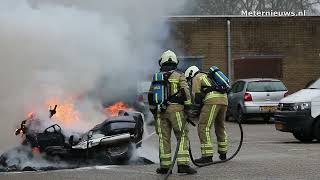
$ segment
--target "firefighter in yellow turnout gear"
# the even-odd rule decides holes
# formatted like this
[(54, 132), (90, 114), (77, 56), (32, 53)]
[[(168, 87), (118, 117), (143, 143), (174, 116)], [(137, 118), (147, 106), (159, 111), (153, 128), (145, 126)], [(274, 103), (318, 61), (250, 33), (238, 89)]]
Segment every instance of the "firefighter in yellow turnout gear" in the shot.
[(224, 123), (227, 109), (228, 101), (226, 93), (222, 93), (215, 91), (212, 87), (214, 86), (212, 81), (207, 74), (199, 71), (198, 67), (192, 66), (186, 70), (185, 75), (188, 80), (192, 80), (192, 95), (197, 105), (198, 104), (202, 104), (202, 107), (200, 113), (198, 128), (198, 135), (200, 140), (201, 146), (201, 150), (202, 158), (194, 160), (198, 163), (208, 163), (212, 162), (213, 152), (213, 143), (211, 137), (211, 129), (214, 124), (215, 132), (217, 139), (219, 157), (221, 160), (225, 160), (228, 146), (227, 137), (226, 131)]
[[(155, 171), (160, 174), (165, 174), (167, 173), (172, 162), (171, 149), (171, 131), (173, 131), (177, 139), (182, 138), (179, 147), (178, 156), (177, 154), (178, 173), (196, 174), (194, 173), (198, 172), (189, 166), (188, 139), (188, 131), (187, 126), (184, 131), (182, 128), (183, 124), (187, 122), (186, 121), (184, 115), (184, 106), (191, 105), (191, 98), (189, 88), (185, 77), (183, 73), (176, 71), (176, 69), (178, 62), (177, 58), (174, 52), (168, 50), (162, 54), (159, 64), (161, 67), (160, 71), (162, 72), (169, 73), (168, 78), (168, 90), (169, 96), (173, 96), (168, 99), (168, 103), (165, 109), (160, 110), (152, 103), (150, 103), (150, 96), (149, 98), (150, 110), (154, 115), (156, 122), (155, 128), (157, 133), (159, 137), (159, 149), (160, 167)], [(151, 84), (150, 91), (151, 93), (153, 91), (153, 87)]]

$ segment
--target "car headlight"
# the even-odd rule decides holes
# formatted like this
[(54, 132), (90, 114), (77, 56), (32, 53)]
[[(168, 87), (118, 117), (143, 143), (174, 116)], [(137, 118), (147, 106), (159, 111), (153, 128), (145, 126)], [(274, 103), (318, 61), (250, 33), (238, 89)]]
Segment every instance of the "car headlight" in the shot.
[(300, 103), (295, 103), (293, 107), (294, 110), (296, 111), (300, 111), (307, 110), (311, 108), (311, 103), (309, 102), (304, 102)]

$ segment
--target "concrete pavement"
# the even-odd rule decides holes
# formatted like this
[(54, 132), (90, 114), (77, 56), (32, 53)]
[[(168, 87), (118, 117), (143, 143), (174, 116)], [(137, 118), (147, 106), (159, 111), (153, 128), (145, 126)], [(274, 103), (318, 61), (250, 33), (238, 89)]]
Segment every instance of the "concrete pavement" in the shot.
[[(182, 179), (186, 180), (191, 179), (320, 179), (320, 143), (315, 142), (306, 144), (298, 141), (290, 134), (276, 131), (273, 124), (267, 124), (258, 121), (249, 123), (243, 125), (245, 134), (245, 138), (243, 146), (238, 156), (232, 161), (207, 167), (198, 168), (198, 174), (194, 175), (178, 175), (175, 170), (169, 179)], [(115, 166), (104, 166), (92, 167), (69, 170), (63, 170), (44, 172), (3, 173), (0, 173), (0, 180), (40, 180), (44, 179), (48, 180), (55, 179), (88, 179), (92, 180), (105, 179), (115, 179), (119, 180), (126, 179), (140, 179), (144, 180), (151, 179), (161, 179), (164, 177), (154, 173), (159, 164), (151, 165), (137, 165)], [(158, 162), (157, 153), (157, 137), (153, 136), (145, 141), (143, 147), (138, 154)], [(234, 151), (237, 145), (239, 138), (239, 131), (235, 123), (227, 123), (227, 127), (229, 134), (229, 139), (231, 143), (230, 152)], [(195, 127), (190, 127), (190, 138), (195, 157), (199, 157), (199, 143)], [(149, 134), (153, 131), (153, 127), (148, 127)], [(175, 139), (173, 142), (175, 148)]]

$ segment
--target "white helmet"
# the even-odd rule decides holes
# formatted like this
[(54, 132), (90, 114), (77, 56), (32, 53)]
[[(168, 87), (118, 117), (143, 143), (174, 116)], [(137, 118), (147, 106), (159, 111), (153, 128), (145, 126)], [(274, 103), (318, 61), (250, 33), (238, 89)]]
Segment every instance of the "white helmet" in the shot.
[(162, 54), (160, 59), (159, 61), (159, 65), (161, 66), (165, 63), (170, 62), (176, 64), (180, 63), (179, 62), (176, 55), (173, 51), (169, 50), (166, 51)]
[(193, 78), (194, 77), (196, 73), (200, 71), (198, 67), (196, 66), (190, 66), (185, 72), (185, 77), (188, 78)]

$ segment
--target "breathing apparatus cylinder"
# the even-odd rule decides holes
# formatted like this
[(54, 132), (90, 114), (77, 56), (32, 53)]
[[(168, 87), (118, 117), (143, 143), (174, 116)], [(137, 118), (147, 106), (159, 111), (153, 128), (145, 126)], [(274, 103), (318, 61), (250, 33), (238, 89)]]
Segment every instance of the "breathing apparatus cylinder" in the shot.
[(168, 99), (168, 91), (167, 82), (166, 82), (164, 73), (160, 72), (154, 74), (152, 83), (153, 89), (153, 90), (150, 101), (152, 101), (152, 104), (156, 105), (157, 111), (161, 111), (166, 108), (165, 107), (166, 100)]

